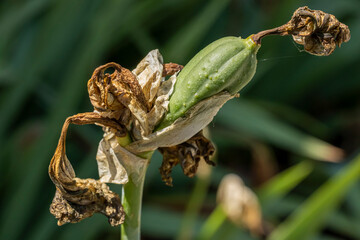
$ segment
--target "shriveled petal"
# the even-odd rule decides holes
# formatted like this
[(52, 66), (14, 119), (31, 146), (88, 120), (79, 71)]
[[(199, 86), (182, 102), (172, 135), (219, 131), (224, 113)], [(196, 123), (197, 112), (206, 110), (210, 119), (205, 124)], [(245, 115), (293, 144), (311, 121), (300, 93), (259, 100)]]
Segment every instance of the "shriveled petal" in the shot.
[(132, 143), (125, 148), (129, 149), (132, 152), (142, 152), (151, 151), (155, 150), (160, 147), (168, 147), (177, 145), (182, 143), (186, 141), (202, 129), (211, 122), (213, 118), (222, 106), (224, 104), (230, 99), (234, 97), (234, 96), (226, 92), (222, 92), (200, 102), (190, 109), (185, 116), (178, 119), (171, 125), (163, 129), (156, 131), (143, 139)]
[(149, 105), (152, 103), (157, 94), (158, 89), (163, 78), (162, 73), (163, 75), (163, 60), (162, 56), (158, 50), (156, 49), (149, 52), (145, 57), (137, 66), (132, 72), (136, 75), (141, 86), (146, 99)]
[(143, 173), (146, 169), (149, 162), (149, 160), (137, 156), (119, 145), (115, 134), (111, 132), (105, 132), (104, 136), (99, 145), (98, 151), (96, 159), (98, 164), (100, 179), (101, 182), (121, 184), (127, 183), (130, 175), (133, 182), (136, 186), (141, 181), (141, 177), (143, 177)]
[(160, 148), (159, 149), (163, 156), (163, 162), (160, 168), (160, 174), (162, 175), (162, 179), (167, 185), (172, 186), (172, 179), (170, 175), (173, 167), (175, 167), (180, 162), (185, 175), (189, 177), (193, 177), (196, 173), (201, 159), (205, 160), (206, 163), (213, 166), (216, 164), (210, 160), (211, 156), (215, 153), (215, 149), (211, 141), (204, 137), (202, 131), (201, 131), (195, 135), (185, 142), (181, 144), (175, 146)]
[(163, 74), (161, 75), (165, 76), (169, 76), (174, 74), (182, 70), (183, 68), (183, 66), (175, 63), (167, 63), (163, 65)]
[(96, 113), (83, 113), (67, 118), (63, 126), (61, 134), (56, 151), (50, 163), (49, 170), (49, 175), (56, 187), (56, 194), (50, 208), (50, 212), (58, 219), (58, 226), (69, 222), (74, 223), (91, 216), (97, 212), (101, 213), (108, 217), (109, 223), (113, 226), (123, 223), (125, 214), (118, 195), (109, 190), (107, 185), (93, 179), (82, 179), (76, 178), (75, 173), (66, 155), (65, 144), (67, 130), (70, 123), (79, 124), (97, 124), (113, 128), (115, 130), (123, 131), (122, 127), (115, 120), (104, 118), (100, 115)]
[[(143, 137), (148, 135), (161, 120), (168, 109), (168, 100), (173, 91), (173, 87), (176, 81), (176, 73), (182, 69), (182, 66), (173, 63), (163, 64), (163, 58), (159, 51), (156, 49), (149, 52), (145, 58), (141, 61), (133, 71), (133, 72), (137, 77), (141, 86), (150, 109), (145, 118), (148, 120), (148, 131), (144, 131), (144, 129), (139, 127), (142, 123), (135, 121), (133, 128), (133, 135), (136, 140), (142, 139)], [(170, 74), (173, 74), (170, 79), (165, 81), (165, 76)]]
[[(96, 111), (104, 117), (112, 118), (117, 120), (125, 126), (130, 126), (133, 118), (137, 120), (145, 133), (149, 134), (148, 122), (146, 116), (149, 106), (141, 87), (136, 76), (129, 70), (116, 63), (111, 62), (97, 68), (88, 82), (88, 91), (90, 100)], [(112, 74), (105, 73), (105, 71), (110, 68), (115, 69)]]
[(108, 221), (113, 227), (123, 223), (125, 218), (125, 214), (119, 196), (115, 193), (109, 190), (109, 187), (105, 184), (93, 179), (82, 179), (74, 178), (74, 186), (80, 190), (74, 191), (69, 191), (57, 188), (54, 198), (50, 207), (50, 211), (58, 220), (58, 225), (60, 226), (66, 223), (76, 223), (86, 218), (90, 217), (95, 213), (101, 213), (108, 217)]
[(100, 141), (96, 157), (97, 162), (100, 181), (105, 183), (109, 183), (124, 184), (128, 182), (128, 175), (125, 169), (121, 164), (119, 160), (109, 142), (109, 139), (104, 138)]
[[(169, 99), (173, 91), (175, 83), (176, 83), (176, 75), (172, 75), (169, 79), (161, 83), (157, 93), (157, 96), (153, 105), (151, 109), (147, 114), (148, 124), (150, 131), (153, 131), (156, 125), (160, 122), (167, 112), (168, 111)], [(146, 136), (143, 131), (142, 132), (140, 127), (134, 127), (133, 130), (133, 137), (137, 140), (142, 139)]]

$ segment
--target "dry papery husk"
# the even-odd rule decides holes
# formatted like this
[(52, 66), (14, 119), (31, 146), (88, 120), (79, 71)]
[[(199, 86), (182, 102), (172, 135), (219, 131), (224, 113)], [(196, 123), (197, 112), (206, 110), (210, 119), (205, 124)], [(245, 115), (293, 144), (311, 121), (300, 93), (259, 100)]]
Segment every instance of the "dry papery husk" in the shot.
[(219, 186), (217, 194), (217, 201), (223, 209), (227, 217), (235, 224), (241, 227), (245, 227), (249, 229), (252, 233), (256, 235), (260, 235), (263, 233), (262, 220), (262, 215), (260, 205), (257, 197), (253, 191), (245, 185), (241, 178), (237, 175), (233, 174), (227, 174), (222, 180)]

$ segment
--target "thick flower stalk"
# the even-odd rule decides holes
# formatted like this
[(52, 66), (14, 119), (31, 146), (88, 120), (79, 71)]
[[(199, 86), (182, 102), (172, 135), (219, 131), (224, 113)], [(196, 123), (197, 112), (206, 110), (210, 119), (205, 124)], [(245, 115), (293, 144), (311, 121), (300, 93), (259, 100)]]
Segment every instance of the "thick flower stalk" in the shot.
[[(162, 57), (158, 50), (153, 50), (131, 71), (116, 63), (108, 63), (96, 69), (87, 85), (90, 100), (94, 108), (93, 112), (78, 114), (67, 118), (63, 126), (57, 148), (49, 166), (49, 174), (56, 187), (56, 193), (50, 208), (51, 213), (58, 219), (58, 225), (78, 222), (98, 212), (104, 214), (112, 226), (122, 224), (122, 239), (140, 239), (140, 224), (142, 193), (146, 170), (153, 152), (158, 149), (163, 155), (163, 162), (159, 170), (163, 180), (167, 185), (172, 185), (171, 170), (180, 163), (185, 175), (191, 177), (195, 175), (201, 159), (213, 166), (211, 158), (215, 150), (213, 144), (203, 136), (202, 129), (209, 124), (222, 106), (229, 100), (237, 96), (239, 91), (251, 80), (255, 73), (257, 64), (256, 55), (261, 46), (260, 42), (263, 37), (271, 34), (292, 35), (295, 42), (302, 44), (307, 52), (317, 55), (330, 55), (336, 46), (351, 39), (349, 29), (332, 15), (302, 7), (298, 9), (288, 23), (278, 28), (264, 31), (244, 39), (237, 37), (227, 37), (216, 41), (199, 52), (184, 68), (180, 65), (172, 63), (164, 64)], [(99, 180), (77, 178), (65, 151), (66, 132), (70, 123), (79, 125), (88, 124), (95, 124), (103, 127), (104, 135), (100, 142), (96, 156), (100, 178)], [(111, 192), (105, 183), (123, 184), (122, 200), (116, 193)]]

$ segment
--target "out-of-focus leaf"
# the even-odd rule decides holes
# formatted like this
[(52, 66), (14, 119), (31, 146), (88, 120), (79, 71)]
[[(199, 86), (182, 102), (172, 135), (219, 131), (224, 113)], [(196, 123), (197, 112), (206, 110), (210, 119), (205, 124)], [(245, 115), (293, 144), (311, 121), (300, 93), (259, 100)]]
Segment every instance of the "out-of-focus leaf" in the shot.
[(188, 23), (181, 29), (169, 40), (165, 46), (161, 51), (163, 54), (165, 59), (170, 59), (175, 62), (181, 64), (185, 64), (187, 60), (193, 52), (195, 48), (199, 45), (204, 36), (209, 30), (220, 14), (228, 4), (230, 0), (213, 0), (205, 6), (201, 13), (197, 15)]
[(360, 172), (360, 155), (358, 155), (352, 159), (350, 163), (341, 170), (333, 177), (324, 184), (298, 208), (296, 210), (288, 219), (275, 229), (269, 237), (269, 240), (285, 240), (289, 239), (296, 240), (303, 240), (310, 236), (324, 225), (327, 216), (335, 209), (337, 205), (345, 195), (355, 181), (359, 180)]
[(217, 206), (213, 211), (209, 217), (207, 219), (201, 228), (198, 235), (196, 239), (200, 240), (211, 239), (211, 237), (213, 237), (216, 232), (224, 222), (226, 219), (226, 215), (222, 207), (221, 206)]
[[(101, 8), (94, 18), (93, 24), (87, 33), (86, 42), (75, 52), (69, 69), (64, 75), (65, 80), (60, 90), (59, 101), (55, 105), (49, 115), (45, 133), (35, 145), (31, 154), (30, 153), (28, 159), (36, 159), (31, 169), (23, 178), (23, 183), (16, 187), (16, 192), (7, 201), (0, 228), (0, 236), (5, 236), (9, 239), (16, 239), (22, 231), (29, 216), (30, 207), (34, 202), (41, 186), (40, 181), (47, 175), (42, 173), (46, 173), (47, 164), (51, 157), (52, 148), (52, 144), (56, 142), (61, 124), (65, 116), (69, 115), (76, 107), (84, 95), (85, 91), (81, 91), (87, 86), (83, 79), (87, 79), (89, 75), (89, 69), (93, 69), (95, 64), (103, 55), (106, 49), (117, 40), (123, 38), (127, 32), (134, 28), (148, 17), (151, 12), (144, 10), (148, 10), (148, 6), (154, 4), (155, 0), (149, 0), (138, 3), (132, 11), (127, 11), (126, 9), (129, 2), (125, 1), (117, 2), (110, 2)], [(108, 26), (113, 26), (112, 23), (119, 21), (119, 29), (108, 32)], [(19, 202), (25, 196), (27, 201), (23, 202)], [(17, 226), (17, 230), (14, 232), (12, 226)], [(123, 23), (119, 20), (123, 19)]]
[[(149, 235), (153, 238), (173, 238), (176, 234), (180, 225), (181, 221), (181, 213), (177, 212), (171, 210), (149, 205), (144, 205), (142, 211), (142, 231), (144, 235)], [(195, 229), (199, 227), (201, 223), (197, 221), (193, 224), (195, 224)]]
[(257, 190), (257, 194), (262, 204), (265, 204), (270, 201), (281, 198), (294, 188), (304, 179), (312, 172), (313, 166), (310, 162), (306, 161), (302, 161), (296, 165), (291, 167), (280, 173), (275, 176), (263, 185)]
[(306, 113), (287, 105), (276, 102), (264, 101), (254, 101), (262, 107), (267, 109), (271, 111), (285, 121), (294, 125), (304, 130), (310, 134), (322, 137), (328, 137), (331, 132), (331, 128), (327, 126), (322, 122), (316, 119), (312, 116)]
[(348, 193), (347, 200), (348, 206), (349, 204), (350, 213), (354, 218), (359, 219), (360, 219), (360, 183), (358, 182), (357, 182)]
[(40, 12), (45, 8), (51, 4), (52, 0), (33, 0), (35, 1), (30, 1), (25, 4), (19, 8), (19, 6), (15, 6), (11, 9), (7, 9), (6, 14), (3, 15), (0, 20), (0, 32), (2, 33), (2, 37), (0, 40), (0, 52), (4, 51), (8, 43), (12, 38), (16, 31), (18, 31), (23, 25)]
[(358, 218), (353, 218), (345, 215), (345, 214), (338, 212), (332, 212), (331, 215), (326, 221), (328, 228), (333, 230), (340, 234), (350, 238), (356, 239), (360, 239), (360, 228), (358, 227), (360, 224), (360, 219)]
[(321, 140), (301, 132), (287, 124), (275, 118), (265, 110), (258, 107), (243, 99), (230, 101), (220, 110), (214, 122), (219, 122), (239, 132), (240, 135), (243, 132), (260, 139), (293, 152), (312, 159), (328, 161), (337, 161), (341, 160), (343, 154), (342, 150), (327, 143)]

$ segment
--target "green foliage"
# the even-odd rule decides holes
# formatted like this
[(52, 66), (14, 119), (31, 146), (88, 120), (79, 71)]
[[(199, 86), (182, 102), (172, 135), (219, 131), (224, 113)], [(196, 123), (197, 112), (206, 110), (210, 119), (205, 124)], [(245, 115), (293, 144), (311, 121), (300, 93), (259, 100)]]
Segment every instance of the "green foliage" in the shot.
[[(149, 51), (156, 47), (163, 53), (165, 62), (185, 63), (202, 48), (215, 40), (225, 36), (246, 36), (286, 22), (297, 7), (305, 5), (331, 13), (348, 25), (353, 37), (330, 57), (317, 57), (306, 54), (288, 38), (272, 37), (264, 39), (258, 57), (258, 69), (253, 80), (243, 91), (240, 98), (227, 103), (210, 126), (212, 138), (218, 147), (218, 163), (204, 189), (203, 197), (192, 207), (197, 214), (192, 216), (194, 237), (215, 206), (214, 195), (219, 181), (224, 174), (232, 172), (240, 175), (248, 185), (258, 193), (264, 211), (265, 221), (276, 229), (272, 238), (294, 240), (290, 236), (308, 237), (312, 239), (360, 239), (358, 228), (360, 220), (360, 192), (358, 176), (358, 158), (340, 163), (320, 163), (311, 160), (336, 160), (342, 153), (340, 147), (347, 157), (357, 151), (360, 143), (358, 94), (360, 90), (359, 52), (360, 48), (360, 2), (356, 0), (272, 1), (270, 8), (268, 1), (235, 0), (231, 1), (179, 0), (145, 0), (141, 1), (121, 0), (91, 1), (49, 0), (16, 1), (4, 0), (0, 2), (0, 173), (0, 239), (119, 239), (119, 229), (110, 227), (103, 216), (97, 215), (80, 223), (58, 227), (54, 218), (48, 211), (55, 189), (47, 174), (48, 165), (56, 146), (62, 124), (69, 115), (92, 110), (87, 96), (86, 83), (97, 66), (113, 60), (130, 69)], [(176, 168), (173, 175), (174, 188), (164, 186), (157, 171), (161, 163), (160, 155), (156, 154), (149, 167), (145, 184), (142, 233), (145, 239), (174, 239), (179, 231), (195, 179), (188, 179)], [(97, 177), (95, 154), (102, 132), (97, 126), (76, 126), (70, 128), (67, 145), (68, 156), (79, 177)], [(225, 239), (256, 239), (240, 229), (225, 221), (214, 234)], [(260, 154), (261, 160), (255, 158), (257, 142), (265, 146), (270, 155)], [(256, 173), (257, 169), (266, 169), (266, 176), (280, 174), (272, 180)], [(111, 189), (120, 192), (120, 186), (110, 185)]]

